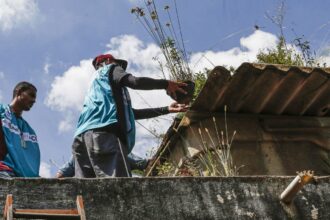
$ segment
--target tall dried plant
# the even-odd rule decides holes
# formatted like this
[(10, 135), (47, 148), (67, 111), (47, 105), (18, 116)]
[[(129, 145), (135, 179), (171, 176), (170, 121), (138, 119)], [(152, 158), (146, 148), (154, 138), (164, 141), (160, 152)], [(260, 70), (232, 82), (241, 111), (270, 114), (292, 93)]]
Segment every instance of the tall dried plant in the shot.
[[(225, 117), (224, 115), (225, 121), (225, 130), (219, 131), (215, 117), (213, 117), (213, 122), (216, 135), (214, 137), (210, 134), (209, 129), (201, 125), (198, 130), (200, 139), (202, 144), (201, 143), (202, 152), (198, 155), (199, 160), (204, 168), (206, 168), (207, 174), (205, 175), (214, 176), (234, 176), (238, 175), (239, 168), (236, 167), (233, 161), (231, 150), (232, 145), (234, 138), (236, 134), (236, 130), (232, 133), (231, 137), (229, 134), (227, 122), (227, 114), (226, 116), (227, 109), (225, 105)], [(206, 139), (209, 139), (209, 145), (206, 140)]]
[[(154, 0), (143, 0), (145, 8), (139, 7), (135, 7), (131, 9), (131, 13), (135, 15), (137, 19), (159, 47), (161, 51), (164, 56), (166, 62), (164, 65), (158, 58), (154, 58), (158, 61), (161, 70), (165, 76), (165, 71), (164, 67), (168, 70), (170, 74), (170, 78), (174, 80), (193, 80), (193, 74), (192, 74), (188, 64), (188, 58), (184, 43), (183, 37), (181, 29), (181, 25), (177, 7), (176, 0), (173, 0), (174, 4), (174, 12), (172, 13), (169, 5), (164, 6), (164, 11), (159, 11)], [(175, 19), (173, 19), (173, 13), (175, 14)], [(165, 22), (161, 21), (164, 19), (168, 20)]]

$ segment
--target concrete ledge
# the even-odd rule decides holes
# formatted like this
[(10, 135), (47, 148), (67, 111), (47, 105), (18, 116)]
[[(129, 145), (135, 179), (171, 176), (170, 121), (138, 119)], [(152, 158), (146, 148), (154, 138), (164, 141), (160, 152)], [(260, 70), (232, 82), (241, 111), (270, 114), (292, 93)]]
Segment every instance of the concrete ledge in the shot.
[(223, 177), (195, 178), (191, 177), (169, 178), (131, 178), (97, 179), (14, 179), (10, 180), (0, 179), (0, 208), (1, 216), (7, 193), (13, 194), (14, 200), (14, 208), (74, 208), (76, 195), (81, 194), (84, 200), (86, 215), (89, 220), (98, 219), (102, 220), (115, 219), (234, 219), (330, 219), (330, 176), (319, 178), (316, 184), (309, 184), (298, 194), (291, 205), (286, 205), (280, 202), (279, 195), (295, 177), (280, 177), (259, 176), (255, 177)]

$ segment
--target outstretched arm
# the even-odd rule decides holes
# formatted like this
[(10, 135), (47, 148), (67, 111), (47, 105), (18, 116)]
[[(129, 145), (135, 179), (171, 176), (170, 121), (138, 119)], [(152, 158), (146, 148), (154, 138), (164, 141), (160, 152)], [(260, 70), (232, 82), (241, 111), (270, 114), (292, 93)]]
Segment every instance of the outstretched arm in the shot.
[(121, 85), (124, 86), (134, 89), (143, 90), (163, 89), (166, 89), (168, 85), (168, 81), (164, 79), (156, 79), (145, 77), (136, 77), (132, 75), (128, 74), (130, 75), (126, 75), (122, 80)]
[(117, 65), (109, 75), (110, 79), (110, 81), (115, 84), (113, 85), (118, 85), (128, 87), (134, 89), (142, 90), (165, 89), (168, 95), (175, 99), (176, 99), (176, 92), (180, 92), (184, 94), (188, 94), (187, 93), (183, 88), (187, 86), (187, 84), (186, 83), (178, 82), (162, 79), (155, 79), (147, 77), (136, 77), (126, 72), (125, 71), (125, 70), (118, 66)]
[(183, 104), (179, 104), (175, 102), (169, 106), (156, 108), (138, 109), (133, 109), (134, 115), (136, 120), (142, 119), (146, 119), (155, 117), (166, 114), (170, 113), (174, 113), (183, 112), (187, 111), (188, 107), (188, 105)]
[(145, 77), (136, 77), (132, 75), (128, 74), (122, 80), (120, 85), (125, 86), (134, 89), (145, 90), (162, 89), (166, 89), (168, 95), (169, 95), (175, 99), (176, 99), (176, 92), (180, 92), (185, 94), (187, 93), (182, 87), (186, 87), (186, 84), (181, 82), (177, 82), (161, 79), (156, 79)]
[(161, 115), (168, 114), (169, 112), (167, 105), (166, 107), (153, 108), (139, 109), (133, 109), (134, 116), (136, 120), (145, 119), (156, 117)]
[(70, 159), (70, 160), (65, 163), (57, 172), (56, 174), (56, 178), (73, 177), (75, 174), (75, 168), (74, 159), (72, 155)]
[(127, 159), (128, 159), (128, 163), (129, 163), (132, 170), (141, 170), (141, 171), (145, 169), (147, 167), (148, 161), (147, 159), (144, 159), (137, 156), (131, 152), (132, 153), (128, 154)]

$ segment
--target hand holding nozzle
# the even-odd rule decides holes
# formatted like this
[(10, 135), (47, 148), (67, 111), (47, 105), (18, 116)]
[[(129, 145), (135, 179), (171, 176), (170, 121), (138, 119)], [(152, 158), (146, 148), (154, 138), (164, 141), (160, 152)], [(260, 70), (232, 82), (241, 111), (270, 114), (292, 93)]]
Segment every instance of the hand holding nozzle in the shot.
[(167, 94), (173, 98), (175, 100), (177, 99), (176, 92), (181, 92), (179, 93), (187, 94), (187, 92), (181, 87), (186, 87), (187, 85), (187, 84), (182, 82), (168, 81), (168, 85), (166, 90)]

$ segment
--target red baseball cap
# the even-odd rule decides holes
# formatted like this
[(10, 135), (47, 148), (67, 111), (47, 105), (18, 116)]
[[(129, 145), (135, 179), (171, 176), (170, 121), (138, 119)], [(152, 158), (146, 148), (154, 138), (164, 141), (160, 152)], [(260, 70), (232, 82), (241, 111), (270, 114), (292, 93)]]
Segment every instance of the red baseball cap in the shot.
[(103, 55), (99, 55), (93, 59), (92, 63), (95, 69), (97, 69), (98, 65), (108, 59), (115, 62), (119, 65), (125, 70), (126, 70), (128, 63), (126, 60), (118, 59), (116, 59), (113, 55), (109, 54), (101, 54)]

